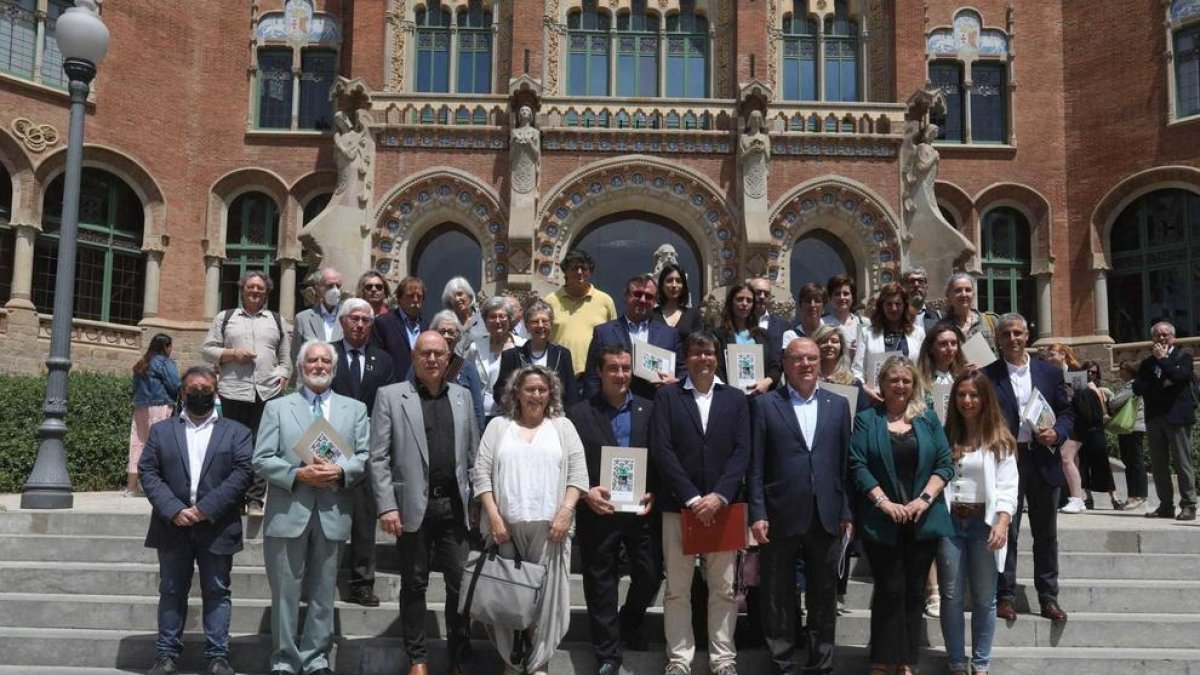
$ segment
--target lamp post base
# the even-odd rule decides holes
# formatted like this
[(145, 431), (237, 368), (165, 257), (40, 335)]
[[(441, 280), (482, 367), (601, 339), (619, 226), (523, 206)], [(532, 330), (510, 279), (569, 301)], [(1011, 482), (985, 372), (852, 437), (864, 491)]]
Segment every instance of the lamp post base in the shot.
[(32, 488), (27, 486), (21, 495), (20, 509), (69, 509), (73, 507), (73, 494), (69, 487), (65, 488), (59, 487), (40, 487)]

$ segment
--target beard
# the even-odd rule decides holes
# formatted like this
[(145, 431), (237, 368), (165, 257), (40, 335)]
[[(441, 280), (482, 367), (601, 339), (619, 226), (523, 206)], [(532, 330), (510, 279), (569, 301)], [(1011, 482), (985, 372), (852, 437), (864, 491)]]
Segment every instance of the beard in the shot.
[(324, 375), (309, 375), (302, 372), (302, 383), (311, 390), (316, 390), (323, 391), (328, 388), (331, 384), (333, 377), (332, 373), (328, 373)]

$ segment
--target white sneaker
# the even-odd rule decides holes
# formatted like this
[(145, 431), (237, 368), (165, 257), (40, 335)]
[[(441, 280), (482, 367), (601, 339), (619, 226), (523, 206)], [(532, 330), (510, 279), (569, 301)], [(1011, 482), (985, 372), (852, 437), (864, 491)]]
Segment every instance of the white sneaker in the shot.
[(1069, 514), (1074, 514), (1086, 512), (1086, 508), (1084, 502), (1081, 498), (1069, 498), (1067, 505), (1058, 510), (1060, 513)]

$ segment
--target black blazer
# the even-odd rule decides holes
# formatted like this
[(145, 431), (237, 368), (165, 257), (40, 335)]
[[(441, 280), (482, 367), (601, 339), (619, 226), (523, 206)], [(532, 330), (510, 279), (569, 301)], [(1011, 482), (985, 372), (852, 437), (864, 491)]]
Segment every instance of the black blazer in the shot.
[[(1162, 418), (1164, 422), (1171, 424), (1190, 425), (1195, 423), (1195, 402), (1192, 395), (1191, 386), (1194, 377), (1192, 353), (1176, 346), (1166, 358), (1160, 359), (1150, 356), (1143, 360), (1133, 384), (1134, 393), (1143, 396), (1146, 421)], [(1164, 386), (1164, 380), (1170, 380), (1170, 386)]]
[[(569, 406), (577, 402), (579, 398), (575, 380), (573, 363), (570, 351), (564, 347), (555, 343), (547, 343), (546, 362), (548, 368), (557, 374), (563, 389), (563, 406)], [(495, 400), (500, 401), (505, 386), (509, 377), (519, 368), (533, 363), (531, 341), (526, 341), (523, 345), (504, 350), (501, 355), (498, 377), (493, 392)]]
[(661, 485), (655, 501), (663, 512), (678, 512), (693, 498), (716, 492), (729, 502), (744, 501), (741, 490), (750, 460), (750, 425), (747, 397), (737, 389), (716, 383), (706, 431), (703, 432), (698, 408), (691, 390), (684, 388), (682, 381), (661, 387), (656, 396), (653, 410), (650, 454)]
[[(600, 382), (597, 370), (601, 351), (604, 346), (611, 344), (623, 344), (633, 352), (632, 342), (628, 330), (628, 321), (624, 315), (616, 319), (595, 327), (587, 356), (583, 394), (585, 398), (590, 398), (601, 391)], [(648, 324), (648, 343), (676, 353), (676, 377), (682, 378), (685, 368), (681, 342), (677, 330), (662, 322), (651, 320)], [(656, 389), (655, 385), (638, 377), (634, 377), (630, 388), (635, 395), (650, 399), (654, 398)]]
[[(402, 310), (396, 309), (376, 318), (372, 328), (370, 343), (383, 349), (391, 357), (395, 382), (407, 373), (412, 364), (411, 348), (408, 341), (408, 335), (402, 317)], [(428, 323), (421, 317), (419, 323), (420, 331), (428, 330)]]
[(751, 403), (751, 434), (752, 452), (748, 481), (750, 522), (765, 520), (771, 522), (769, 537), (804, 535), (815, 522), (831, 535), (838, 535), (840, 522), (852, 519), (846, 489), (847, 463), (852, 417), (845, 398), (820, 389), (816, 390), (817, 419), (812, 446), (805, 442), (790, 399), (790, 389), (784, 387), (755, 398)]
[[(603, 446), (618, 446), (618, 441), (613, 433), (609, 417), (609, 407), (602, 393), (588, 399), (580, 401), (568, 408), (567, 417), (573, 424), (583, 444), (590, 486), (600, 485), (600, 461)], [(634, 395), (630, 405), (630, 436), (629, 447), (650, 447), (650, 426), (654, 402)], [(655, 474), (651, 467), (647, 474), (646, 491), (654, 493)], [(581, 508), (579, 514), (588, 513), (591, 509)]]
[[(1059, 368), (1031, 357), (1030, 374), (1032, 384), (1050, 404), (1056, 417), (1055, 428), (1059, 445), (1071, 436), (1074, 420), (1074, 413), (1062, 372)], [(1019, 414), (1017, 401), (1008, 372), (1006, 361), (1002, 357), (982, 370), (996, 387), (998, 405), (1015, 439), (1019, 432)], [(1060, 457), (1055, 450), (1044, 446), (1032, 440), (1028, 452), (1018, 453), (1018, 466), (1024, 470), (1035, 467), (1050, 486), (1063, 486), (1065, 481)]]
[[(685, 342), (688, 335), (692, 332), (702, 330), (704, 327), (700, 309), (693, 306), (684, 309), (680, 319), (674, 327), (678, 334), (681, 342)], [(653, 311), (652, 320), (666, 324), (661, 307), (655, 307)]]
[(334, 343), (338, 362), (336, 373), (331, 387), (334, 393), (359, 400), (366, 405), (369, 415), (373, 410), (376, 394), (379, 388), (393, 383), (397, 381), (391, 356), (384, 350), (369, 343), (363, 347), (362, 379), (359, 391), (354, 393), (351, 382), (350, 365), (347, 354), (348, 350), (344, 339)]
[[(773, 387), (778, 386), (781, 381), (782, 374), (781, 365), (781, 339), (777, 341), (771, 339), (769, 332), (756, 329), (753, 333), (755, 342), (763, 346), (765, 376), (773, 380)], [(717, 350), (717, 374), (725, 383), (731, 382), (727, 376), (726, 347), (731, 344), (736, 344), (736, 340), (725, 329), (718, 328), (713, 332), (718, 341)]]
[(152, 426), (138, 465), (141, 485), (153, 509), (145, 542), (145, 547), (162, 548), (199, 545), (214, 554), (231, 555), (242, 549), (241, 507), (244, 495), (253, 477), (252, 461), (253, 447), (249, 428), (227, 418), (219, 418), (214, 424), (201, 470), (197, 491), (197, 506), (207, 519), (191, 527), (178, 527), (171, 522), (172, 518), (190, 505), (190, 468), (185, 429), (187, 424), (182, 416), (173, 416)]
[(782, 350), (782, 342), (784, 333), (788, 330), (790, 326), (788, 320), (771, 313), (768, 317), (768, 325), (766, 329), (768, 339), (775, 345), (777, 349)]

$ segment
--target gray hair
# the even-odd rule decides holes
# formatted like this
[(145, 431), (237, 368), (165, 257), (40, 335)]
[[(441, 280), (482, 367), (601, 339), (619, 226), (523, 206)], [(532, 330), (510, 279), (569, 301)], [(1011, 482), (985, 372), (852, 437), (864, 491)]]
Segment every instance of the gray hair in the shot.
[(1006, 329), (1009, 325), (1020, 322), (1027, 331), (1028, 329), (1028, 323), (1023, 315), (1014, 312), (1001, 315), (997, 323), (996, 331), (1001, 332)]
[(912, 420), (925, 414), (927, 408), (925, 400), (923, 380), (916, 365), (908, 357), (897, 354), (886, 359), (879, 371), (877, 388), (882, 390), (883, 382), (886, 378), (887, 373), (896, 368), (903, 368), (908, 370), (913, 380), (912, 389), (909, 402), (904, 414), (905, 421), (911, 422)]
[(243, 289), (249, 280), (256, 277), (262, 279), (266, 286), (268, 294), (273, 291), (274, 285), (270, 277), (265, 271), (255, 270), (247, 270), (240, 275), (238, 282), (238, 288)]
[(547, 418), (561, 417), (564, 413), (562, 390), (562, 384), (554, 371), (546, 367), (531, 364), (522, 367), (513, 372), (503, 386), (503, 391), (500, 401), (500, 409), (505, 417), (511, 420), (519, 419), (520, 409), (518, 398), (519, 388), (526, 378), (532, 375), (539, 375), (546, 381), (550, 390), (546, 413)]
[(945, 294), (949, 296), (955, 284), (960, 281), (968, 281), (974, 291), (976, 288), (975, 278), (970, 274), (963, 272), (958, 272), (951, 275), (948, 280), (945, 289)]
[(524, 317), (527, 324), (532, 316), (543, 314), (548, 315), (552, 325), (554, 323), (555, 317), (553, 308), (540, 299), (536, 299), (528, 305), (524, 312)]
[(486, 321), (490, 314), (498, 309), (504, 310), (509, 323), (510, 331), (515, 321), (515, 314), (506, 297), (497, 295), (489, 298), (484, 302), (480, 310), (482, 319)]
[(375, 318), (374, 311), (370, 304), (364, 299), (357, 297), (352, 297), (343, 301), (340, 306), (338, 314), (339, 321), (344, 316), (349, 315), (352, 311), (365, 309), (372, 320)]
[(917, 267), (912, 267), (904, 271), (901, 276), (901, 280), (907, 281), (908, 277), (915, 275), (924, 278), (928, 278), (928, 274), (924, 267), (916, 266)]
[(437, 327), (444, 323), (453, 323), (458, 330), (462, 332), (463, 328), (456, 315), (453, 310), (445, 309), (436, 313), (430, 320), (427, 329), (436, 331)]
[(1176, 336), (1176, 328), (1170, 321), (1162, 320), (1152, 325), (1150, 331), (1151, 335), (1153, 335), (1156, 329), (1157, 329), (1161, 326), (1166, 326), (1169, 330), (1169, 335)]
[(463, 291), (474, 300), (475, 292), (467, 279), (462, 276), (456, 276), (448, 281), (445, 286), (441, 297), (443, 306), (448, 309), (453, 308), (453, 303), (454, 295), (460, 291)]
[(328, 349), (332, 361), (331, 365), (330, 376), (332, 377), (336, 375), (337, 365), (338, 360), (336, 350), (333, 345), (323, 340), (315, 339), (311, 339), (304, 342), (299, 348), (295, 364), (297, 374), (303, 373), (302, 366), (308, 351), (313, 348), (319, 346)]

